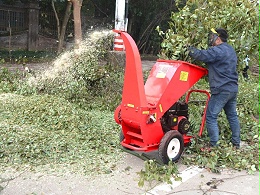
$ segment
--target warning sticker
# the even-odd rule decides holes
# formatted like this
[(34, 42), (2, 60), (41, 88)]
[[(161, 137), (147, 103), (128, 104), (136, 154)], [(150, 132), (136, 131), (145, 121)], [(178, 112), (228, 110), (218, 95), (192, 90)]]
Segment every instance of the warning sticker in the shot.
[(151, 112), (148, 111), (143, 111), (142, 114), (147, 115)]
[(159, 104), (160, 111), (163, 112), (163, 109), (161, 104)]
[(129, 104), (126, 105), (129, 107), (134, 108), (134, 105), (129, 103)]
[(180, 76), (180, 80), (183, 81), (187, 81), (188, 79), (188, 74), (190, 73), (183, 71), (181, 71)]
[(160, 65), (159, 68), (159, 70), (157, 74), (156, 73), (156, 78), (165, 78), (168, 71), (169, 67), (168, 65)]

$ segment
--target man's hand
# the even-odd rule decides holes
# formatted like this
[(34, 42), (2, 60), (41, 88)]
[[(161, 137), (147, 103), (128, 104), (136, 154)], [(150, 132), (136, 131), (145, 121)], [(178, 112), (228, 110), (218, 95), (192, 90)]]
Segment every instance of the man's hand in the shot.
[(196, 48), (192, 46), (190, 46), (186, 49), (189, 51), (189, 55), (193, 54), (195, 52)]

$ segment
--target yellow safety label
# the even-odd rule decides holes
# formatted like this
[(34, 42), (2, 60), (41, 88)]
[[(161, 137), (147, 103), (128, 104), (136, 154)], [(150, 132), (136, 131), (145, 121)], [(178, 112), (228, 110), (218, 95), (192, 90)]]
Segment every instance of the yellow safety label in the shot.
[(170, 65), (160, 65), (159, 68), (159, 70), (157, 74), (156, 73), (156, 78), (165, 78), (168, 71), (170, 67), (168, 66)]
[(156, 78), (165, 78), (166, 74), (167, 73), (159, 72), (158, 72), (156, 76)]
[(147, 115), (149, 114), (149, 111), (143, 111), (142, 114)]
[(134, 108), (134, 105), (132, 104), (127, 104), (128, 107)]
[(163, 109), (161, 104), (159, 104), (160, 112), (163, 112)]
[(183, 81), (187, 81), (188, 79), (188, 77), (189, 73), (185, 71), (181, 71), (180, 76), (180, 80)]

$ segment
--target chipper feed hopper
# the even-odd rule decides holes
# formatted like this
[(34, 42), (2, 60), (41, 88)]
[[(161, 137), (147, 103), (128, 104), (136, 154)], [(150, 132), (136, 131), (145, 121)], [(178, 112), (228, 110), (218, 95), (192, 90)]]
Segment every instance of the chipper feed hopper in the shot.
[[(184, 61), (166, 60), (157, 60), (152, 69), (145, 84), (144, 83), (141, 60), (137, 46), (131, 36), (125, 32), (115, 30), (122, 38), (125, 46), (126, 56), (126, 61), (122, 99), (121, 103), (116, 109), (114, 115), (115, 120), (122, 128), (120, 138), (121, 144), (124, 148), (136, 151), (148, 152), (158, 150), (159, 157), (165, 165), (170, 161), (175, 162), (181, 157), (184, 147), (190, 143), (193, 136), (189, 134), (190, 126), (188, 108), (189, 97), (192, 92), (197, 92), (206, 94), (207, 98), (202, 119), (201, 126), (198, 132), (201, 137), (205, 121), (205, 113), (208, 101), (210, 96), (208, 92), (204, 90), (189, 90), (200, 78), (207, 74), (207, 70), (203, 68)], [(180, 101), (180, 97), (186, 95), (185, 101)]]

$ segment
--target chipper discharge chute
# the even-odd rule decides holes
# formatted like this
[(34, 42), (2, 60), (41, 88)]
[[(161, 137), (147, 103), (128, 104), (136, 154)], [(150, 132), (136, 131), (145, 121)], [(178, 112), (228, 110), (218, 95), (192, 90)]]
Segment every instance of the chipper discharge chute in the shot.
[[(205, 120), (205, 112), (209, 96), (209, 92), (202, 90), (189, 90), (201, 77), (207, 74), (207, 70), (203, 68), (184, 61), (164, 60), (157, 60), (152, 69), (145, 84), (143, 78), (141, 59), (137, 46), (131, 36), (125, 32), (116, 31), (122, 38), (125, 46), (126, 54), (126, 61), (123, 90), (122, 95), (122, 102), (116, 109), (114, 115), (116, 122), (121, 125), (122, 129), (120, 137), (121, 145), (125, 148), (136, 151), (151, 152), (149, 151), (158, 150), (160, 159), (166, 164), (170, 161), (174, 162), (178, 160), (183, 152), (184, 146), (191, 142), (193, 136), (187, 135), (190, 128), (190, 124), (188, 120), (188, 105), (189, 97), (192, 92), (198, 92), (206, 94), (207, 98), (201, 125), (199, 132), (199, 137), (202, 133)], [(183, 102), (178, 100), (187, 92), (186, 100)]]

